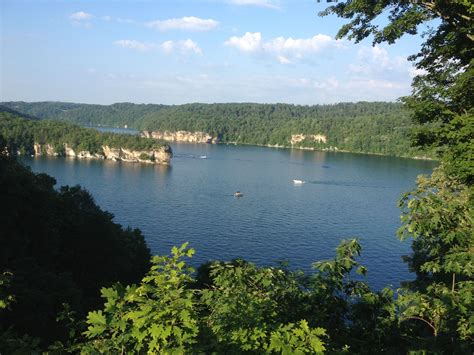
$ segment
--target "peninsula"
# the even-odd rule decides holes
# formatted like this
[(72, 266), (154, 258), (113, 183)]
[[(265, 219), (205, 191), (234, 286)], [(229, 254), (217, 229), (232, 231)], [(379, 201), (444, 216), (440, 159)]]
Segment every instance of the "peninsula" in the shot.
[(28, 155), (39, 156), (43, 155), (54, 156), (65, 156), (77, 158), (96, 159), (108, 159), (116, 161), (135, 162), (154, 164), (170, 164), (172, 153), (171, 147), (162, 141), (124, 134), (101, 132), (92, 129), (80, 127), (71, 123), (49, 120), (41, 120), (35, 119), (30, 116), (26, 117), (19, 113), (7, 108), (0, 107), (0, 136), (3, 141), (0, 146), (1, 150), (6, 152), (10, 155)]

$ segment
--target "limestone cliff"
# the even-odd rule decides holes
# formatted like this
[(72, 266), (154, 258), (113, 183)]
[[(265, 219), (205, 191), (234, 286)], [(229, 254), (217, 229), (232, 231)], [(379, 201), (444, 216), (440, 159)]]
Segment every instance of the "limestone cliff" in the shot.
[(36, 143), (34, 145), (34, 154), (39, 156), (44, 155), (54, 155), (54, 156), (58, 155), (55, 151), (52, 145), (48, 144), (41, 145)]
[(142, 136), (147, 138), (151, 138), (175, 142), (198, 143), (208, 143), (213, 144), (220, 143), (220, 138), (211, 136), (209, 133), (204, 132), (176, 131), (178, 132), (162, 131), (143, 131)]
[(295, 145), (303, 141), (304, 140), (308, 140), (313, 141), (319, 143), (327, 143), (327, 137), (324, 135), (319, 134), (313, 135), (295, 134), (291, 136), (290, 143), (291, 145)]
[[(166, 145), (156, 149), (151, 150), (141, 151), (123, 148), (113, 148), (106, 145), (102, 146), (102, 152), (93, 153), (88, 151), (76, 151), (65, 143), (63, 155), (76, 158), (99, 159), (107, 159), (116, 161), (137, 162), (156, 164), (169, 164), (172, 157), (172, 151), (170, 146)], [(53, 146), (49, 144), (42, 144), (34, 143), (34, 155), (40, 156), (43, 155), (56, 156), (61, 155), (57, 152), (56, 152)]]

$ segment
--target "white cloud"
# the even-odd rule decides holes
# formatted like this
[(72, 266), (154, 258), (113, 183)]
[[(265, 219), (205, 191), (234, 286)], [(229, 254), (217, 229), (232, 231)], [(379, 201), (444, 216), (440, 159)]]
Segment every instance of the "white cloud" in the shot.
[(126, 48), (143, 52), (149, 51), (155, 49), (160, 49), (165, 53), (169, 54), (177, 52), (183, 54), (187, 54), (191, 53), (198, 54), (202, 54), (202, 51), (198, 44), (190, 39), (183, 40), (179, 41), (165, 41), (159, 44), (126, 39), (127, 40), (119, 40), (114, 42), (114, 44), (124, 48)]
[(279, 3), (278, 1), (270, 0), (229, 0), (228, 2), (234, 5), (243, 6), (253, 6), (266, 8), (273, 9), (280, 9)]
[(422, 69), (418, 69), (414, 67), (410, 67), (412, 68), (409, 68), (409, 74), (411, 78), (413, 78), (420, 75), (426, 75), (428, 72), (426, 70)]
[(262, 37), (260, 32), (251, 33), (247, 32), (241, 37), (233, 36), (223, 44), (237, 48), (238, 50), (246, 52), (254, 52), (262, 50)]
[(307, 39), (298, 39), (279, 37), (276, 38), (264, 43), (263, 46), (266, 51), (280, 53), (295, 53), (301, 55), (306, 52), (317, 52), (323, 49), (330, 47), (342, 47), (342, 42), (338, 40), (333, 40), (330, 36), (319, 34)]
[(391, 60), (388, 54), (387, 50), (377, 45), (371, 47), (363, 47), (358, 50), (358, 58), (366, 63), (368, 61), (379, 66), (386, 68), (391, 65)]
[(92, 14), (81, 11), (73, 13), (69, 16), (69, 20), (70, 18), (72, 24), (78, 26), (88, 28), (90, 28), (92, 25), (90, 21), (95, 17)]
[(195, 53), (198, 54), (202, 54), (202, 51), (198, 45), (193, 41), (189, 39), (182, 41), (179, 42), (179, 46), (180, 45), (182, 50), (186, 51), (190, 51)]
[(166, 41), (162, 43), (161, 43), (160, 47), (164, 52), (169, 54), (177, 51), (183, 54), (191, 53), (198, 54), (202, 54), (201, 48), (197, 45), (198, 44), (190, 39), (185, 39), (187, 40), (177, 41)]
[(289, 59), (282, 55), (278, 55), (277, 57), (278, 61), (282, 64), (289, 64), (292, 62)]
[(319, 34), (307, 39), (298, 39), (279, 37), (264, 41), (260, 32), (251, 33), (247, 31), (242, 37), (233, 36), (223, 43), (228, 46), (233, 47), (243, 52), (256, 53), (265, 53), (273, 56), (282, 64), (289, 64), (296, 60), (303, 59), (308, 53), (316, 53), (329, 48), (340, 48), (344, 47), (344, 42), (340, 40), (336, 40), (324, 34)]
[(409, 82), (402, 83), (385, 80), (378, 80), (369, 78), (352, 80), (340, 78), (332, 75), (319, 77), (299, 77), (280, 75), (276, 73), (270, 76), (266, 75), (250, 76), (237, 76), (230, 78), (225, 78), (215, 74), (208, 75), (204, 74), (176, 75), (170, 73), (167, 77), (155, 78), (148, 78), (142, 83), (144, 90), (157, 91), (161, 93), (160, 97), (167, 97), (177, 103), (190, 102), (227, 102), (231, 101), (250, 102), (290, 102), (300, 104), (333, 103), (344, 101), (372, 101), (376, 100), (391, 101), (409, 92)]
[(80, 11), (70, 15), (69, 18), (73, 21), (85, 21), (89, 20), (93, 18), (93, 15), (82, 11)]
[(162, 31), (169, 30), (176, 30), (199, 31), (208, 31), (213, 29), (217, 27), (219, 23), (218, 21), (211, 19), (203, 19), (193, 16), (188, 17), (175, 18), (164, 20), (158, 20), (146, 23), (146, 26), (152, 28), (157, 29)]
[(156, 47), (156, 45), (152, 43), (142, 42), (134, 40), (130, 40), (126, 39), (124, 40), (119, 40), (114, 42), (114, 44), (119, 46), (125, 48), (141, 51), (147, 51), (152, 49)]
[(136, 21), (131, 19), (118, 17), (109, 16), (107, 15), (108, 16), (103, 16), (100, 18), (104, 21), (109, 22), (114, 21), (118, 23), (135, 24), (136, 24)]
[(355, 75), (370, 77), (387, 80), (395, 79), (399, 79), (403, 77), (411, 79), (417, 75), (426, 73), (413, 67), (412, 63), (402, 56), (391, 56), (385, 48), (376, 45), (372, 47), (363, 47), (358, 50), (357, 55), (357, 59), (355, 62), (348, 65), (349, 72)]

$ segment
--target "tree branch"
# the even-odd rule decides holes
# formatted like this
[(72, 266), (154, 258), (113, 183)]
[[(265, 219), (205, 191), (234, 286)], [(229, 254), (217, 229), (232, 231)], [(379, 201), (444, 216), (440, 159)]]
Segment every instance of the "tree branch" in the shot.
[(431, 328), (432, 328), (434, 336), (437, 337), (437, 330), (431, 323), (424, 319), (420, 317), (415, 316), (411, 316), (409, 317), (405, 317), (406, 320), (411, 319), (419, 320), (424, 322), (425, 323)]

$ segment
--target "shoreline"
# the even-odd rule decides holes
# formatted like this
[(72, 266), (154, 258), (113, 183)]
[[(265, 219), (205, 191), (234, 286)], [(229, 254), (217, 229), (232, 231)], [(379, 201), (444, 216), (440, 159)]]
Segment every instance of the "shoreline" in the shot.
[(198, 144), (205, 145), (203, 144), (218, 145), (250, 146), (267, 148), (282, 149), (286, 149), (290, 150), (293, 149), (303, 151), (325, 152), (334, 153), (346, 153), (362, 155), (368, 155), (386, 157), (390, 157), (407, 159), (429, 161), (439, 161), (439, 159), (429, 157), (421, 156), (406, 156), (385, 154), (381, 153), (363, 152), (358, 152), (346, 150), (339, 149), (335, 150), (326, 148), (327, 149), (321, 148), (323, 149), (308, 147), (304, 147), (286, 146), (278, 145), (246, 143), (226, 142), (215, 143), (199, 142), (175, 141), (166, 141), (170, 143), (185, 144)]
[[(337, 147), (322, 148), (306, 147), (292, 145), (288, 146), (275, 144), (276, 145), (266, 144), (247, 143), (227, 142), (213, 142), (211, 143), (207, 141), (182, 141), (161, 139), (161, 140), (169, 143), (190, 144), (206, 144), (221, 145), (252, 146), (281, 149), (293, 149), (307, 151), (332, 152), (333, 153), (348, 153), (366, 155), (371, 155), (387, 157), (392, 157), (428, 161), (440, 161), (438, 159), (427, 156), (418, 156), (396, 155), (371, 152), (359, 152), (342, 149), (338, 149)], [(90, 125), (86, 128), (97, 129), (117, 129), (134, 131), (138, 133), (129, 133), (134, 134), (151, 139), (157, 139), (150, 136), (147, 137), (143, 132), (148, 132), (152, 133), (154, 131), (143, 130), (132, 127), (124, 127), (116, 126), (118, 127), (104, 126), (92, 126)], [(174, 132), (169, 132), (175, 134), (179, 131)], [(190, 133), (195, 133), (197, 132), (192, 132), (184, 131)]]

